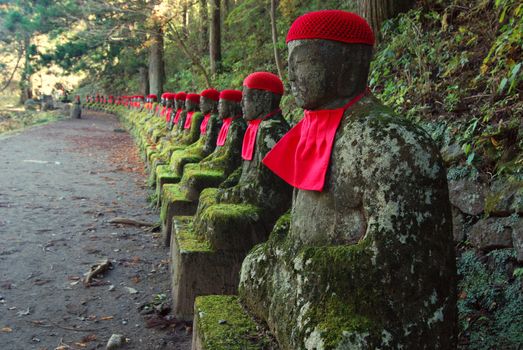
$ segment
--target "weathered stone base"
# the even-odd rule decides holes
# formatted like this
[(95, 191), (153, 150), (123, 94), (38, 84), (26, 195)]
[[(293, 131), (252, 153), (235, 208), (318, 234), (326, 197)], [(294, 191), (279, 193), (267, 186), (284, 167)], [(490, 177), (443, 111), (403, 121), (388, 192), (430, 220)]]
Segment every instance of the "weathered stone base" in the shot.
[(198, 202), (192, 201), (188, 199), (185, 193), (180, 190), (179, 184), (166, 184), (162, 190), (163, 201), (162, 202), (160, 215), (162, 227), (162, 237), (165, 245), (169, 246), (171, 240), (172, 224), (173, 217), (176, 215), (184, 216), (185, 215), (193, 215), (196, 213)]
[(169, 165), (159, 165), (156, 169), (156, 187), (155, 187), (157, 202), (157, 206), (161, 208), (162, 198), (162, 189), (165, 184), (175, 184), (181, 181), (181, 176), (178, 175), (171, 170)]
[(191, 320), (193, 316), (193, 305), (196, 296), (215, 294), (236, 294), (239, 281), (239, 273), (245, 253), (241, 254), (234, 252), (216, 251), (211, 248), (210, 243), (202, 238), (197, 237), (191, 229), (193, 217), (188, 216), (178, 216), (173, 219), (173, 233), (171, 237), (171, 273), (173, 306), (174, 314), (177, 319)]
[(194, 313), (192, 350), (274, 350), (278, 349), (257, 323), (245, 312), (239, 303), (237, 297), (233, 296), (212, 295), (197, 298), (194, 305)]

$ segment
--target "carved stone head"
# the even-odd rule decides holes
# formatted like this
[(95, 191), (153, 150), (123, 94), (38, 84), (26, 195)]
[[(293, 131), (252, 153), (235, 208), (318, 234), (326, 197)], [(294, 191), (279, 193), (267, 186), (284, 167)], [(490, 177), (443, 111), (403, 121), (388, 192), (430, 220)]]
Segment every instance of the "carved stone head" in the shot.
[(235, 116), (242, 115), (241, 101), (242, 99), (242, 92), (238, 90), (222, 90), (219, 97), (218, 108), (218, 114), (220, 119), (224, 119)]
[(258, 89), (253, 89), (243, 86), (243, 95), (241, 103), (244, 117), (244, 119), (248, 121), (260, 118), (262, 118), (269, 113), (274, 110), (278, 108), (281, 100), (282, 95), (276, 94), (272, 92)]
[(203, 114), (214, 113), (218, 112), (218, 101), (208, 98), (204, 96), (200, 96), (200, 109)]
[(198, 111), (199, 109), (200, 99), (200, 95), (195, 93), (190, 93), (186, 95), (185, 105), (185, 109), (187, 112)]
[(289, 52), (288, 61), (289, 79), (292, 93), (298, 106), (308, 110), (336, 108), (342, 106), (343, 102), (355, 96), (364, 90), (367, 84), (367, 80), (372, 53), (372, 46), (363, 44), (348, 44), (329, 40), (317, 39), (295, 40), (288, 43)]
[(218, 115), (221, 120), (231, 117), (237, 116), (242, 114), (241, 102), (232, 101), (230, 100), (220, 99), (218, 105)]
[(178, 109), (184, 109), (185, 107), (185, 100), (175, 99), (174, 102), (175, 108)]

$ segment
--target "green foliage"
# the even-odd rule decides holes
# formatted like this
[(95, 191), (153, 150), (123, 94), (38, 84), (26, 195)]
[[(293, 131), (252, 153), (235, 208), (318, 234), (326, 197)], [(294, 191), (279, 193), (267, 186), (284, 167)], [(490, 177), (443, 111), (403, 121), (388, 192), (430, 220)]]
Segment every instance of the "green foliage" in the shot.
[[(494, 12), (489, 6), (489, 1), (477, 0), (469, 2), (466, 6), (455, 0), (441, 0), (431, 8), (418, 8), (384, 23), (382, 30), (383, 38), (372, 64), (370, 79), (370, 86), (385, 103), (395, 108), (397, 112), (415, 121), (425, 124), (437, 119), (451, 121), (455, 130), (453, 138), (461, 145), (466, 157), (466, 164), (495, 175), (523, 175), (523, 137), (517, 132), (523, 112), (523, 102), (520, 97), (522, 89), (523, 7), (518, 0), (496, 0)], [(499, 28), (491, 26), (490, 23), (499, 23)]]
[(460, 276), (458, 308), (459, 312), (460, 339), (463, 344), (467, 344), (467, 349), (504, 349), (515, 348), (523, 342), (523, 295), (520, 290), (523, 279), (520, 267), (512, 272), (510, 267), (515, 261), (515, 251), (512, 249), (494, 250), (482, 259), (473, 251), (465, 251), (458, 261), (458, 272)]
[(498, 21), (500, 26), (499, 33), (481, 67), (481, 73), (490, 77), (490, 88), (497, 91), (497, 93), (510, 95), (516, 92), (517, 88), (523, 81), (523, 74), (521, 57), (523, 48), (523, 4), (517, 0), (495, 0), (495, 7), (498, 11), (499, 15)]

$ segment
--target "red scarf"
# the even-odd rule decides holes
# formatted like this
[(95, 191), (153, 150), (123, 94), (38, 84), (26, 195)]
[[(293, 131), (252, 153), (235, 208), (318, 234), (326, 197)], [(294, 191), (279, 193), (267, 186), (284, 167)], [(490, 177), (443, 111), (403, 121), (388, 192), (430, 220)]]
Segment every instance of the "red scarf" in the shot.
[(194, 112), (195, 113), (194, 111), (190, 111), (189, 113), (188, 111), (186, 118), (184, 126), (184, 129), (189, 129), (191, 127), (191, 123)]
[(270, 118), (281, 111), (281, 109), (276, 109), (268, 114), (262, 118), (256, 119), (249, 121), (247, 129), (243, 139), (242, 150), (242, 158), (249, 161), (252, 160), (255, 146), (257, 133), (259, 128), (259, 126), (262, 121)]
[(178, 109), (175, 115), (173, 122), (173, 124), (177, 124), (179, 120), (182, 110), (183, 109)]
[(223, 123), (218, 136), (217, 141), (217, 146), (222, 146), (224, 145), (227, 138), (228, 132), (232, 121), (241, 116), (234, 116), (236, 117), (231, 117), (223, 119)]
[(206, 128), (208, 123), (211, 116), (211, 113), (209, 113), (205, 115), (200, 126), (200, 131), (201, 135), (204, 135), (206, 132)]
[(167, 108), (165, 115), (166, 122), (170, 122), (172, 110), (172, 108)]
[(360, 100), (367, 93), (367, 90), (351, 100), (344, 106), (338, 109), (313, 111), (305, 110), (303, 119), (285, 135), (263, 159), (263, 163), (277, 175), (294, 187), (304, 190), (322, 191), (323, 189), (336, 133), (338, 127), (345, 111)]

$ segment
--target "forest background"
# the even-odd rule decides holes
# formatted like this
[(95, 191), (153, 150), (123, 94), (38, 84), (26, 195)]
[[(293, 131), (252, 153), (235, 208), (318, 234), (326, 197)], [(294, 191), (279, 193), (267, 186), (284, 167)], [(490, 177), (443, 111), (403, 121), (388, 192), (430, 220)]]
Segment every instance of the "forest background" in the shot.
[[(210, 86), (220, 89), (241, 87), (242, 80), (251, 72), (265, 70), (280, 74), (288, 92), (285, 35), (291, 23), (301, 14), (319, 9), (340, 9), (358, 12), (368, 19), (378, 35), (369, 83), (371, 89), (382, 101), (425, 129), (439, 145), (448, 170), (451, 193), (453, 181), (470, 181), (476, 186), (487, 188), (480, 214), (460, 213), (460, 232), (455, 231), (459, 274), (460, 345), (469, 349), (514, 348), (523, 343), (523, 268), (511, 246), (477, 244), (469, 233), (480, 224), (495, 217), (521, 217), (523, 210), (523, 97), (523, 3), (518, 0), (323, 0), (106, 0), (0, 0), (0, 110), (49, 94), (80, 94), (127, 95), (181, 91), (198, 92)], [(286, 92), (281, 105), (290, 122), (296, 122), (303, 113), (295, 106), (292, 96)], [(506, 212), (497, 209), (507, 201), (516, 203), (516, 209)]]

